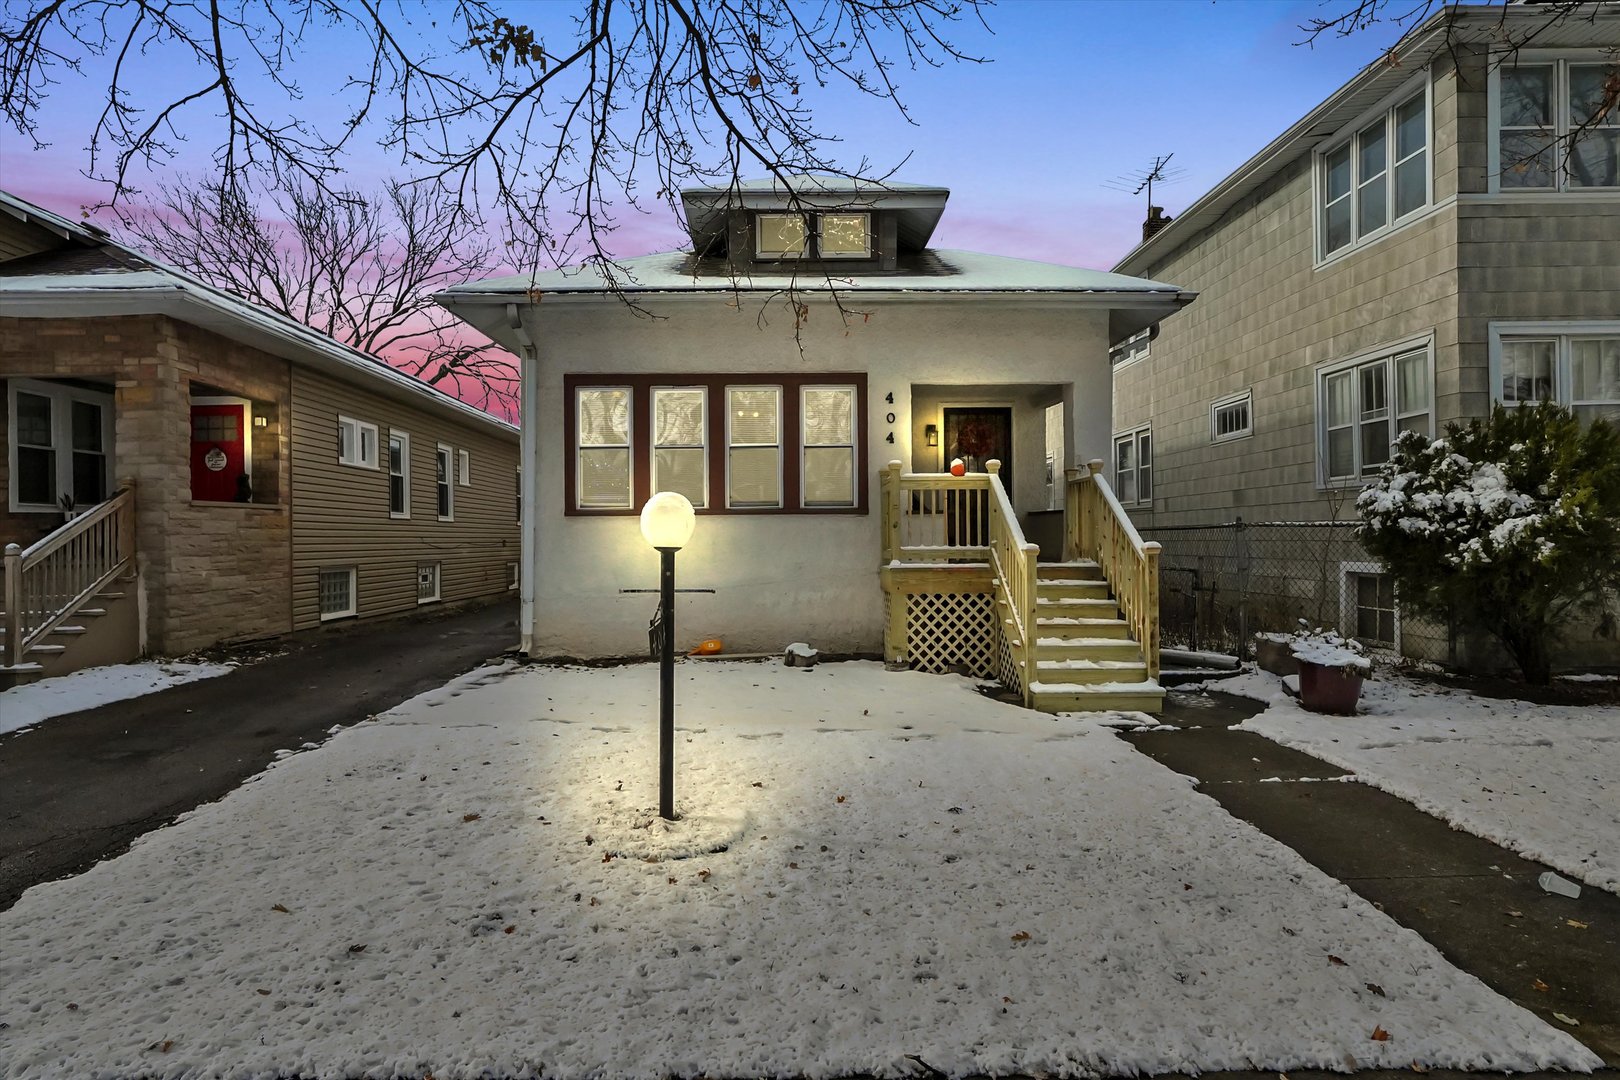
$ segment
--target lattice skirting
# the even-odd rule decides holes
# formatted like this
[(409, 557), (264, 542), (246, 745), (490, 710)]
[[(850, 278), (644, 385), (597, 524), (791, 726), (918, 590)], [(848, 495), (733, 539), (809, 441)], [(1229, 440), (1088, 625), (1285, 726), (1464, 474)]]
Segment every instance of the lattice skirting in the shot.
[(997, 623), (992, 627), (992, 644), (994, 663), (994, 674), (1004, 687), (1022, 695), (1021, 674), (1015, 662), (1010, 644), (1004, 631), (1004, 627)]
[(929, 594), (907, 593), (906, 598), (906, 658), (912, 668), (931, 673), (958, 672), (981, 678), (997, 677), (993, 643), (999, 636), (994, 617), (994, 597), (989, 593)]

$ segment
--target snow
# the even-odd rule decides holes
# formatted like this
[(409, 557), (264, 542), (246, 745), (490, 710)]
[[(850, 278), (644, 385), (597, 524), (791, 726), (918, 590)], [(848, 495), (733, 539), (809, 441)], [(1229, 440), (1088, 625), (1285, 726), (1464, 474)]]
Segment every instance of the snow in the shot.
[(671, 826), (656, 818), (657, 665), (604, 669), (486, 668), (275, 764), (267, 773), (77, 878), (32, 888), (0, 921), (0, 1077), (434, 1077), (915, 1076), (920, 1060), (950, 1076), (1406, 1066), (1410, 1063), (1495, 1070), (1600, 1066), (1589, 1050), (1446, 963), (1427, 943), (1111, 734), (1110, 725), (1151, 723), (1137, 714), (1055, 718), (985, 699), (968, 679), (884, 671), (875, 663), (828, 664), (805, 670), (715, 661), (678, 669), (677, 805), (687, 818)]
[(193, 681), (225, 675), (235, 669), (234, 665), (210, 663), (184, 663), (172, 661), (154, 661), (85, 669), (65, 675), (10, 688), (0, 693), (0, 735), (16, 731), (52, 718), (118, 701), (135, 698)]
[(1549, 865), (1569, 877), (1612, 892), (1620, 892), (1620, 800), (1614, 799), (1613, 777), (1620, 775), (1620, 706), (1554, 706), (1484, 697), (1380, 669), (1362, 688), (1359, 716), (1328, 716), (1307, 712), (1284, 692), (1281, 679), (1260, 671), (1220, 682), (1215, 688), (1267, 702), (1267, 710), (1239, 725), (1355, 773), (1359, 781), (1398, 796), (1457, 827)]
[(1608, 683), (1620, 681), (1620, 675), (1596, 673), (1577, 673), (1557, 676), (1561, 680), (1576, 683)]

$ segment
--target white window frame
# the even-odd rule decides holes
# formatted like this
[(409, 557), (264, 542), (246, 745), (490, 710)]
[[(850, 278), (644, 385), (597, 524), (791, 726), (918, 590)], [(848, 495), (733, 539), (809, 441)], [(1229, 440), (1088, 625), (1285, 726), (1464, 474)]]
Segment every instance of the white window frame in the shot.
[[(1337, 136), (1314, 154), (1312, 213), (1315, 260), (1318, 269), (1351, 253), (1372, 244), (1420, 219), (1435, 208), (1434, 187), (1434, 124), (1432, 87), (1426, 71), (1401, 85), (1399, 89), (1343, 127)], [(1420, 93), (1423, 97), (1425, 165), (1424, 172), (1425, 196), (1421, 205), (1396, 217), (1395, 181), (1398, 147), (1395, 117), (1398, 109)], [(1359, 160), (1360, 135), (1381, 117), (1385, 128), (1385, 157), (1384, 180), (1386, 207), (1386, 223), (1364, 234), (1360, 233), (1360, 193), (1363, 186)], [(1326, 250), (1325, 210), (1327, 205), (1327, 158), (1345, 147), (1350, 149), (1351, 178), (1349, 191), (1351, 238), (1349, 242), (1331, 251)]]
[(1554, 339), (1553, 400), (1569, 409), (1579, 404), (1608, 404), (1604, 402), (1574, 402), (1573, 397), (1573, 342), (1586, 338), (1620, 336), (1620, 320), (1566, 320), (1562, 321), (1515, 321), (1493, 322), (1488, 325), (1488, 348), (1491, 401), (1510, 406), (1532, 404), (1536, 402), (1505, 402), (1501, 395), (1503, 340), (1523, 338)]
[[(1157, 474), (1156, 461), (1151, 458), (1154, 450), (1151, 424), (1146, 424), (1128, 430), (1116, 432), (1111, 443), (1111, 458), (1109, 464), (1109, 471), (1115, 495), (1122, 507), (1134, 507), (1151, 508), (1156, 490)], [(1132, 470), (1134, 494), (1131, 500), (1125, 499), (1121, 493), (1118, 472), (1118, 446), (1129, 439), (1133, 444), (1133, 459), (1135, 463)], [(1150, 462), (1147, 469), (1151, 478), (1147, 498), (1142, 497), (1140, 478), (1142, 472), (1141, 457), (1141, 446), (1145, 439), (1150, 447)]]
[(1345, 637), (1354, 638), (1370, 649), (1382, 652), (1387, 651), (1397, 654), (1401, 653), (1402, 629), (1402, 619), (1398, 598), (1394, 606), (1393, 641), (1388, 643), (1370, 641), (1360, 638), (1353, 630), (1358, 627), (1358, 599), (1352, 577), (1359, 575), (1387, 576), (1387, 569), (1379, 562), (1357, 561), (1339, 563), (1340, 625)]
[[(782, 510), (785, 505), (784, 461), (785, 453), (785, 418), (783, 414), (783, 387), (779, 384), (727, 384), (724, 388), (726, 455), (725, 475), (726, 479), (725, 508), (746, 511)], [(777, 501), (771, 504), (736, 504), (732, 499), (731, 451), (739, 447), (733, 440), (731, 395), (733, 391), (770, 391), (775, 395), (777, 424), (775, 448), (777, 465)], [(763, 448), (774, 444), (746, 443), (739, 448)]]
[[(411, 516), (411, 475), (410, 438), (407, 432), (390, 429), (389, 434), (390, 451), (388, 462), (389, 484), (389, 515), (391, 519), (408, 520)], [(403, 493), (402, 508), (397, 511), (393, 508), (392, 491), (392, 481), (397, 475), (400, 479)], [(401, 445), (401, 472), (397, 473), (393, 472), (392, 453), (392, 444), (397, 439)]]
[(508, 565), (508, 591), (515, 591), (519, 589), (520, 576), (519, 575), (519, 562), (510, 562)]
[[(1368, 422), (1359, 406), (1360, 381), (1356, 374), (1361, 368), (1381, 363), (1387, 364), (1388, 421), (1391, 451), (1401, 431), (1401, 421), (1426, 412), (1428, 419), (1426, 435), (1432, 439), (1436, 431), (1435, 370), (1434, 337), (1431, 333), (1380, 346), (1341, 360), (1318, 366), (1315, 372), (1315, 394), (1313, 422), (1315, 432), (1318, 490), (1363, 486), (1367, 479), (1361, 459), (1361, 426)], [(1353, 476), (1333, 477), (1329, 474), (1327, 407), (1326, 385), (1328, 378), (1351, 371), (1351, 383), (1354, 396), (1352, 428), (1356, 471)], [(1420, 350), (1424, 352), (1427, 372), (1425, 387), (1427, 398), (1427, 409), (1401, 411), (1396, 358)]]
[[(788, 210), (769, 210), (756, 212), (752, 223), (754, 236), (754, 257), (760, 260), (799, 260), (813, 258), (814, 224), (808, 212)], [(803, 251), (782, 251), (765, 249), (762, 245), (762, 231), (759, 224), (764, 217), (787, 217), (797, 216), (803, 221), (805, 238)]]
[[(709, 445), (710, 411), (711, 406), (707, 385), (680, 385), (672, 384), (667, 386), (658, 386), (650, 388), (649, 440), (648, 463), (651, 479), (651, 491), (655, 493), (664, 490), (659, 481), (658, 466), (658, 450), (663, 449), (701, 449), (703, 454), (703, 500), (701, 504), (693, 503), (696, 509), (708, 509), (712, 504), (712, 494), (710, 490), (710, 449)], [(660, 443), (658, 439), (658, 405), (659, 395), (665, 392), (698, 392), (702, 397), (702, 442), (696, 445)], [(631, 463), (633, 477), (635, 462), (632, 454)]]
[[(377, 425), (339, 414), (338, 419), (338, 463), (345, 466), (377, 470), (379, 466), (380, 447), (379, 442), (379, 430)], [(346, 429), (352, 432), (351, 443), (354, 453), (346, 457), (343, 450), (343, 436)], [(370, 436), (370, 454), (366, 453), (366, 434)]]
[(470, 451), (463, 448), (457, 450), (457, 486), (467, 487), (471, 486)]
[[(1227, 442), (1250, 437), (1254, 434), (1253, 395), (1251, 389), (1219, 399), (1212, 403), (1210, 409), (1210, 437), (1212, 443)], [(1245, 411), (1245, 425), (1241, 429), (1223, 434), (1218, 433), (1218, 416), (1222, 411), (1241, 404)]]
[[(574, 509), (582, 511), (611, 511), (632, 509), (635, 503), (637, 458), (635, 439), (635, 391), (632, 386), (624, 384), (581, 385), (574, 386), (573, 400), (570, 406), (574, 411), (574, 435), (572, 448), (574, 477)], [(627, 469), (626, 497), (623, 504), (614, 506), (586, 506), (583, 501), (585, 449), (619, 449), (619, 444), (582, 444), (581, 437), (580, 408), (585, 392), (623, 391), (626, 396), (626, 420), (624, 449), (626, 453)]]
[[(1571, 186), (1567, 169), (1570, 89), (1569, 65), (1614, 64), (1618, 62), (1609, 50), (1543, 50), (1525, 49), (1510, 57), (1503, 53), (1493, 53), (1489, 64), (1488, 87), (1488, 193), (1515, 198), (1556, 196), (1606, 195), (1611, 197), (1620, 190), (1620, 186)], [(1544, 187), (1502, 187), (1501, 182), (1501, 69), (1503, 64), (1528, 67), (1549, 66), (1554, 68), (1552, 109), (1553, 120), (1554, 157), (1552, 171), (1554, 183)]]
[[(317, 572), (317, 606), (320, 621), (324, 622), (347, 617), (357, 617), (358, 611), (357, 568), (351, 567), (320, 567)], [(341, 611), (329, 612), (319, 610), (324, 600), (323, 595), (322, 579), (326, 574), (346, 574), (348, 578), (348, 591), (349, 605)]]
[(71, 403), (77, 401), (98, 406), (101, 411), (102, 454), (105, 464), (103, 487), (109, 498), (114, 494), (114, 395), (58, 383), (12, 378), (8, 380), (8, 506), (11, 513), (61, 513), (62, 506), (19, 502), (18, 494), (17, 394), (21, 392), (51, 400), (52, 450), (55, 456), (56, 490), (58, 498), (72, 489), (73, 461)]
[[(799, 435), (797, 451), (799, 458), (799, 495), (801, 508), (814, 510), (843, 509), (856, 507), (859, 501), (858, 446), (860, 417), (858, 388), (854, 384), (817, 383), (799, 385)], [(851, 453), (850, 488), (849, 502), (810, 502), (806, 496), (805, 458), (809, 449), (839, 449), (847, 446)], [(811, 444), (806, 441), (805, 406), (806, 396), (811, 392), (844, 391), (849, 395), (851, 410), (851, 423), (850, 442), (834, 444), (829, 443)]]
[(1111, 348), (1109, 353), (1111, 369), (1116, 370), (1138, 362), (1150, 356), (1154, 327), (1151, 326), (1137, 332)]
[[(442, 594), (442, 561), (423, 561), (416, 564), (416, 575), (417, 605), (440, 602)], [(422, 590), (422, 577), (424, 572), (430, 568), (432, 572), (433, 589), (431, 596), (424, 596)]]
[[(438, 442), (435, 453), (435, 509), (439, 521), (454, 521), (455, 485), (453, 471), (455, 464), (453, 447)], [(439, 494), (443, 495), (443, 512), (439, 512)]]

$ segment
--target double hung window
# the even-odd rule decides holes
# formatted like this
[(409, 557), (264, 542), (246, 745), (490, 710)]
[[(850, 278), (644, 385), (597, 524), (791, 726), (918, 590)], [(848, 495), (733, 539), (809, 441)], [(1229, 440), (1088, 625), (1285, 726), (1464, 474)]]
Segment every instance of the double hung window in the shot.
[(1492, 71), (1496, 185), (1499, 191), (1606, 189), (1620, 188), (1620, 64), (1598, 54), (1586, 59), (1522, 52), (1519, 58)]
[(452, 482), (453, 456), (452, 448), (443, 444), (437, 444), (435, 457), (437, 517), (443, 521), (453, 520), (453, 486)]
[(756, 378), (704, 374), (672, 386), (643, 375), (591, 382), (582, 375), (564, 379), (571, 397), (569, 513), (632, 511), (657, 491), (677, 491), (705, 512), (827, 512), (864, 510), (861, 433), (864, 402), (863, 376), (792, 376), (761, 383)]
[(1151, 506), (1153, 498), (1153, 471), (1151, 429), (1146, 427), (1114, 437), (1114, 466), (1116, 495), (1123, 506)]
[(1430, 203), (1428, 95), (1425, 87), (1404, 96), (1350, 133), (1342, 142), (1320, 156), (1318, 170), (1318, 253), (1320, 260), (1375, 237), (1426, 207)]
[(15, 379), (8, 381), (8, 414), (11, 446), (9, 500), (12, 512), (58, 512), (70, 498), (72, 506), (84, 508), (104, 501), (112, 488), (112, 395), (61, 384)]
[(1595, 322), (1589, 323), (1493, 324), (1490, 329), (1495, 398), (1507, 405), (1529, 404), (1549, 399), (1569, 406), (1585, 423), (1598, 418), (1620, 424), (1620, 322)]
[(1430, 350), (1428, 344), (1344, 363), (1319, 372), (1317, 420), (1322, 480), (1330, 484), (1353, 482), (1374, 474), (1390, 457), (1395, 440), (1401, 432), (1409, 430), (1432, 436), (1431, 379)]

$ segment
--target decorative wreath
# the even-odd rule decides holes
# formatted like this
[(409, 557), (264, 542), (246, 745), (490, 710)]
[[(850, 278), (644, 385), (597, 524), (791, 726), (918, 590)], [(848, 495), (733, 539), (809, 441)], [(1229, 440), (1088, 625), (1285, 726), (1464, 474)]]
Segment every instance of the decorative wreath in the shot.
[(992, 431), (987, 423), (977, 420), (969, 420), (962, 423), (957, 434), (957, 446), (965, 454), (975, 457), (982, 457), (992, 449)]

